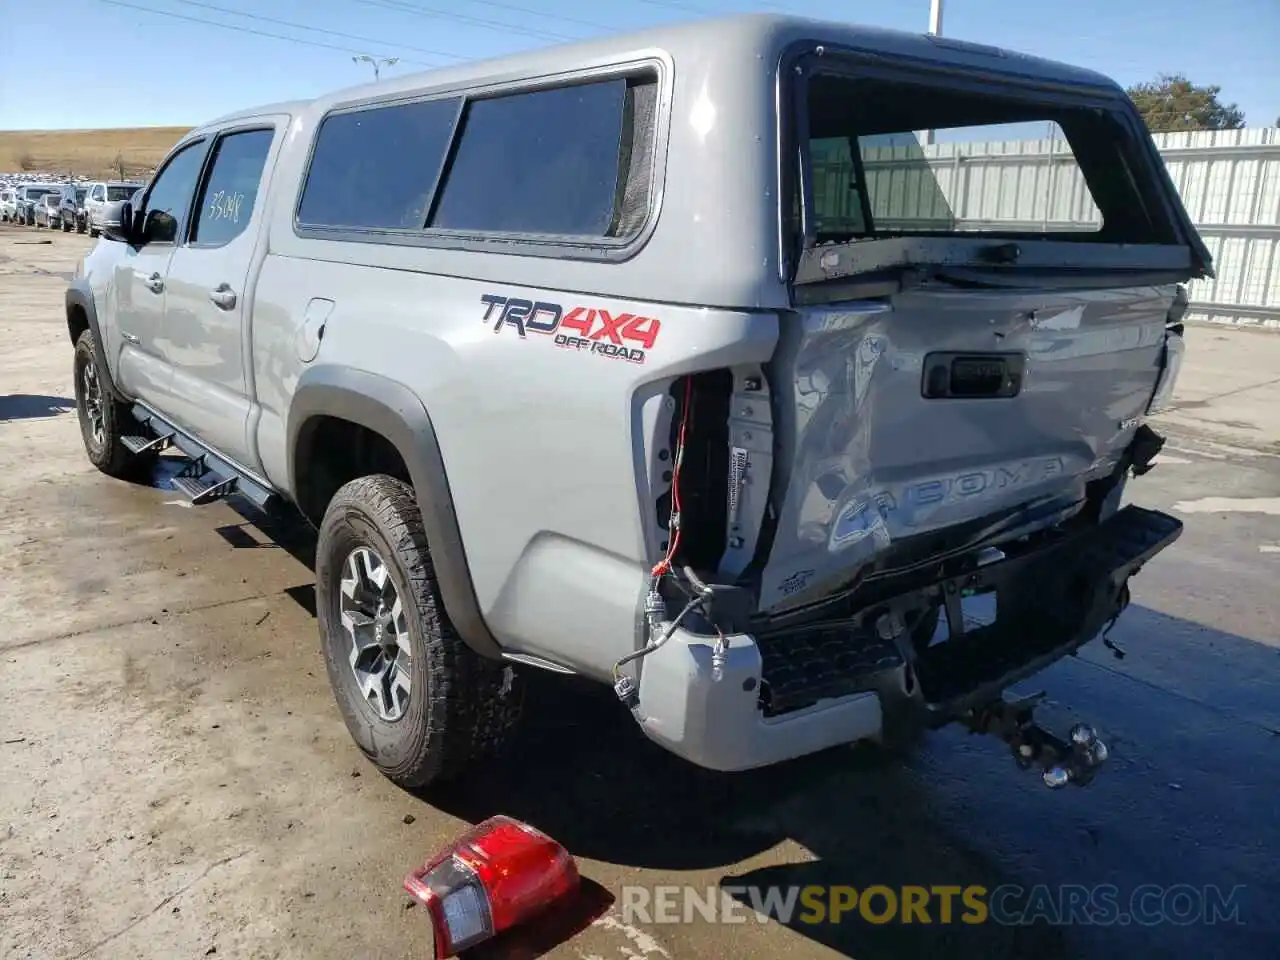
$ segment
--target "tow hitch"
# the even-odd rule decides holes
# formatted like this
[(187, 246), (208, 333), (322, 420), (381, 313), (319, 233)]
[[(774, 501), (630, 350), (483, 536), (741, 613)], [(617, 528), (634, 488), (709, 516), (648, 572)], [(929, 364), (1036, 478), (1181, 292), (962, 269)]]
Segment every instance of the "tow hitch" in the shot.
[(1016, 763), (1022, 769), (1041, 767), (1043, 783), (1053, 790), (1071, 784), (1084, 786), (1090, 783), (1109, 755), (1107, 746), (1090, 726), (1079, 723), (1071, 725), (1065, 735), (1059, 735), (1034, 719), (1033, 712), (1046, 700), (1046, 694), (1041, 692), (1030, 696), (1009, 700), (1001, 699), (970, 711), (960, 719), (972, 732), (995, 736), (1009, 745)]

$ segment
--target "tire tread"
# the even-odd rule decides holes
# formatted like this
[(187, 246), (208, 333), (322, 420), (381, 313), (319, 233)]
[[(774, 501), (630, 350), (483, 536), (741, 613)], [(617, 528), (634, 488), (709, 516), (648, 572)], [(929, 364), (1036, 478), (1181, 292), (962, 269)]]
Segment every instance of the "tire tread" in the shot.
[(420, 615), (421, 634), (426, 648), (429, 696), (424, 711), (425, 735), (419, 738), (416, 751), (393, 769), (382, 768), (388, 777), (405, 787), (420, 788), (431, 782), (453, 778), (479, 757), (496, 752), (518, 720), (521, 707), (520, 685), (511, 665), (479, 656), (466, 645), (445, 613), (419, 507), (412, 486), (390, 476), (378, 474), (351, 480), (336, 493), (327, 510), (321, 534), (334, 517), (353, 509), (366, 513), (386, 537), (409, 584)]

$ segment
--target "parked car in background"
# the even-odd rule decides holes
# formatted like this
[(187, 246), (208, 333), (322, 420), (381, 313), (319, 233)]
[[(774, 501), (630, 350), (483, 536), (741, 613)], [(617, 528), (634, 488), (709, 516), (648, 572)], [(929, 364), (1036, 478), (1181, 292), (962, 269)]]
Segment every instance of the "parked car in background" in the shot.
[(60, 227), (62, 222), (60, 209), (61, 199), (61, 193), (50, 192), (41, 196), (34, 204), (34, 225), (38, 227), (46, 227), (53, 229)]
[(144, 185), (139, 181), (102, 181), (85, 184), (87, 191), (84, 205), (85, 209), (86, 228), (90, 236), (97, 237), (105, 227), (118, 225), (118, 220), (109, 220), (109, 216), (117, 216), (121, 202), (128, 200)]
[(35, 207), (40, 201), (42, 197), (52, 193), (57, 194), (60, 190), (60, 185), (56, 184), (26, 184), (18, 188), (16, 203), (15, 220), (30, 226), (35, 224)]
[(12, 188), (6, 188), (0, 191), (0, 222), (8, 222), (15, 219), (17, 190)]
[(62, 189), (60, 197), (60, 213), (62, 229), (66, 232), (74, 230), (78, 232), (84, 232), (87, 227), (85, 216), (85, 202), (88, 190), (87, 186), (83, 184), (67, 184)]

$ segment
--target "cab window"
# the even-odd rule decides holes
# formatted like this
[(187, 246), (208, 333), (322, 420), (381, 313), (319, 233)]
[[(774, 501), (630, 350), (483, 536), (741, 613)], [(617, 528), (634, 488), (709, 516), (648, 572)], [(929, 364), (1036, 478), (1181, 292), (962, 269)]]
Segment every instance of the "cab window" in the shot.
[(258, 129), (232, 133), (220, 138), (214, 148), (214, 156), (198, 203), (191, 234), (191, 243), (207, 246), (219, 246), (230, 242), (244, 232), (252, 216), (259, 187), (274, 134), (272, 129)]
[(145, 199), (142, 239), (148, 243), (175, 243), (182, 235), (207, 145), (200, 140), (186, 146), (174, 155), (158, 175)]

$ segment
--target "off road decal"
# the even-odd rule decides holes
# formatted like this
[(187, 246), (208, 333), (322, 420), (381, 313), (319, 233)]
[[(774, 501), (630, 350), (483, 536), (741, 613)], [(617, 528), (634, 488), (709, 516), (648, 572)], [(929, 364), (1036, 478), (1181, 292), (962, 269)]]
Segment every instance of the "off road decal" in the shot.
[(514, 328), (522, 339), (531, 334), (550, 336), (557, 347), (635, 363), (644, 363), (657, 340), (661, 325), (658, 318), (575, 305), (566, 310), (561, 304), (485, 294), (479, 298), (485, 306), (483, 321), (493, 323), (493, 333), (499, 333), (506, 325)]

